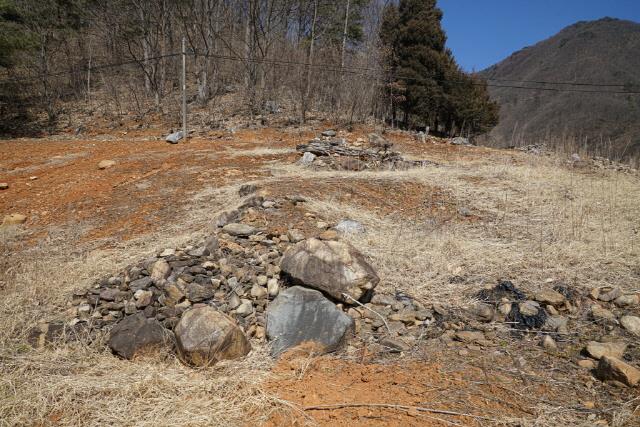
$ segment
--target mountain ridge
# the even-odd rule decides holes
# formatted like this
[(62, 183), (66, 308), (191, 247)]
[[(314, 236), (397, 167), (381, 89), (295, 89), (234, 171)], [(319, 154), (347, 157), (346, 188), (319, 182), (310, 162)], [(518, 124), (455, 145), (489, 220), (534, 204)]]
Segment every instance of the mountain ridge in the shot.
[[(500, 124), (485, 138), (487, 144), (500, 146), (519, 145), (545, 142), (552, 145), (572, 140), (594, 153), (621, 158), (640, 155), (640, 94), (594, 93), (630, 91), (640, 93), (640, 23), (606, 17), (595, 21), (580, 21), (565, 28), (555, 35), (532, 46), (528, 46), (514, 53), (502, 61), (478, 73), (482, 77), (496, 82), (490, 89), (491, 97), (500, 104)], [(496, 86), (516, 86), (505, 81), (517, 82), (517, 86), (562, 89), (562, 91), (530, 90)], [(589, 83), (596, 86), (577, 86), (565, 83)], [(533, 82), (553, 82), (549, 85)]]

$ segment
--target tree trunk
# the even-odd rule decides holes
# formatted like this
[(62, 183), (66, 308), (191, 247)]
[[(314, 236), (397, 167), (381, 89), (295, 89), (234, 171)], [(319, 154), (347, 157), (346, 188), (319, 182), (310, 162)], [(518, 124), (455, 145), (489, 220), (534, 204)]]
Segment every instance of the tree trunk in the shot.
[(306, 123), (306, 117), (307, 111), (309, 107), (309, 101), (311, 86), (311, 68), (313, 64), (313, 59), (315, 39), (315, 34), (317, 18), (318, 6), (318, 0), (314, 0), (314, 15), (312, 23), (310, 44), (308, 53), (307, 64), (307, 68), (306, 85), (303, 98), (302, 113), (302, 123)]

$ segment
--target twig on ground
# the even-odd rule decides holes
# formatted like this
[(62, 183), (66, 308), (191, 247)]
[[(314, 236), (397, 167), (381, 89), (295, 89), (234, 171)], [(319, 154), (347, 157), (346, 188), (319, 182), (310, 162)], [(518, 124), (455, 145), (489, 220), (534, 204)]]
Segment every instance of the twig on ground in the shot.
[(381, 314), (370, 308), (364, 305), (352, 297), (345, 293), (342, 293), (343, 297), (347, 298), (355, 303), (359, 306), (370, 311), (380, 317), (384, 324), (388, 332), (391, 332), (390, 328), (385, 318)]
[(319, 410), (329, 410), (346, 408), (369, 407), (396, 409), (407, 411), (427, 412), (436, 414), (456, 416), (492, 421), (496, 421), (495, 419), (483, 416), (447, 410), (442, 410), (431, 408), (412, 406), (394, 404), (378, 403), (339, 403), (341, 404), (320, 405), (304, 407), (304, 411)]

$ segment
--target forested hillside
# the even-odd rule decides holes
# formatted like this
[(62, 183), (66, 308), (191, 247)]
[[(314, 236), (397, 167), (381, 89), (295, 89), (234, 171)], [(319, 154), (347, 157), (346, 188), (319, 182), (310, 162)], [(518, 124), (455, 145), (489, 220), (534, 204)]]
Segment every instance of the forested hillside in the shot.
[[(359, 122), (374, 118), (405, 126), (426, 126), (451, 134), (474, 134), (492, 127), (496, 119), (484, 120), (485, 107), (491, 111), (483, 85), (462, 73), (445, 45), (446, 38), (440, 26), (441, 13), (434, 2), (403, 1), (396, 4), (380, 0), (121, 0), (104, 2), (92, 0), (0, 0), (0, 103), (3, 131), (21, 133), (29, 123), (53, 127), (61, 115), (80, 105), (90, 112), (116, 116), (132, 112), (141, 117), (150, 112), (168, 113), (179, 112), (182, 65), (182, 40), (186, 46), (186, 78), (189, 108), (212, 108), (226, 93), (241, 101), (243, 114), (249, 116), (277, 111), (286, 104), (291, 120), (304, 123), (312, 111), (346, 122)], [(401, 32), (381, 41), (380, 30), (385, 18), (397, 15), (401, 22), (393, 29)], [(414, 41), (406, 35), (416, 33), (416, 22), (429, 22), (428, 30)], [(415, 64), (405, 62), (413, 49), (420, 53)], [(404, 113), (401, 122), (390, 119), (397, 107)], [(427, 99), (438, 101), (426, 106)]]

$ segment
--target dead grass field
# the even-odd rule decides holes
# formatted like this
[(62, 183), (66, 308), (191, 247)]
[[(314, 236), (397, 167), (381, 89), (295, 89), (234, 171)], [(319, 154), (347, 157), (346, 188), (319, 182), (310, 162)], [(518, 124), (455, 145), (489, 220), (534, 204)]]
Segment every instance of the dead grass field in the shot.
[[(610, 389), (577, 369), (570, 351), (552, 357), (536, 346), (534, 338), (461, 354), (460, 349), (427, 345), (421, 352), (381, 361), (359, 347), (345, 358), (305, 356), (294, 360), (272, 361), (261, 344), (244, 360), (201, 371), (186, 368), (171, 356), (130, 362), (114, 358), (101, 343), (65, 342), (43, 350), (33, 350), (25, 341), (29, 327), (65, 315), (72, 291), (163, 248), (201, 239), (209, 233), (214, 214), (238, 203), (237, 187), (251, 181), (271, 195), (301, 194), (309, 198), (306, 210), (331, 223), (349, 217), (365, 224), (367, 232), (347, 239), (371, 259), (381, 278), (380, 290), (407, 292), (421, 301), (462, 308), (469, 304), (478, 290), (501, 279), (513, 280), (521, 288), (532, 291), (551, 281), (586, 289), (610, 284), (640, 293), (640, 181), (639, 176), (567, 164), (565, 159), (470, 147), (418, 143), (401, 134), (391, 136), (399, 150), (416, 158), (434, 160), (439, 166), (399, 172), (316, 172), (296, 164), (295, 146), (316, 132), (267, 129), (230, 135), (212, 134), (175, 147), (150, 138), (150, 131), (126, 134), (104, 142), (98, 135), (87, 138), (0, 141), (0, 179), (11, 186), (0, 194), (0, 214), (19, 212), (29, 216), (25, 226), (0, 230), (0, 426), (27, 425), (245, 425), (249, 424), (344, 425), (591, 425), (604, 420), (611, 426), (640, 425), (638, 391)], [(303, 411), (304, 406), (362, 401), (434, 407), (485, 415), (489, 420), (373, 408)], [(117, 161), (114, 167), (100, 172), (96, 164), (105, 158)], [(350, 140), (367, 134), (363, 127), (347, 136)]]

